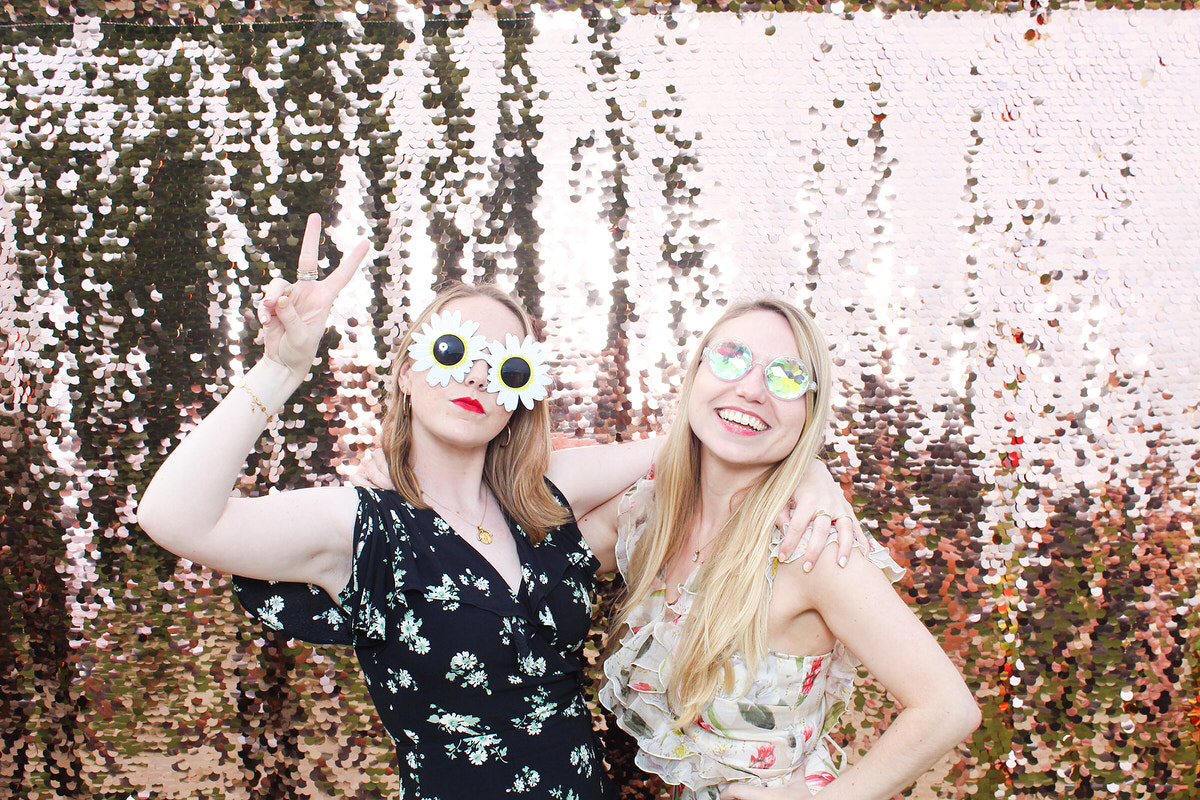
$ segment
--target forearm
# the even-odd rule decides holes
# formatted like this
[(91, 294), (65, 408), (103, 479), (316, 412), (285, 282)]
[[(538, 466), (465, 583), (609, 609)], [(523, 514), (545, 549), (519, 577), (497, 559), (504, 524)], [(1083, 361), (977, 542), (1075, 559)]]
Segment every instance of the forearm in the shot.
[(979, 725), (979, 710), (971, 696), (955, 698), (937, 707), (904, 709), (863, 757), (815, 795), (820, 800), (887, 800), (914, 783)]
[(173, 451), (157, 472), (138, 503), (138, 523), (156, 541), (167, 549), (180, 554), (216, 526), (245, 462), (271, 415), (276, 413), (300, 383), (293, 372), (277, 362), (264, 358), (247, 373), (242, 387), (231, 389), (222, 401)]
[(647, 472), (652, 466), (660, 440), (653, 437), (625, 443), (583, 446), (558, 450), (553, 453), (548, 477), (566, 496), (577, 518), (581, 518), (621, 493)]

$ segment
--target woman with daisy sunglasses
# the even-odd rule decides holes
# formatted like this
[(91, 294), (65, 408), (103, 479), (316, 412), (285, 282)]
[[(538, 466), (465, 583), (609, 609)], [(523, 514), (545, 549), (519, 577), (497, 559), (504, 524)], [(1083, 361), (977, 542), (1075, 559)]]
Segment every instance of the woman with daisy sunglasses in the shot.
[[(353, 275), (369, 249), (363, 242), (324, 280), (315, 280), (321, 220), (313, 214), (304, 233), (297, 283), (273, 282), (259, 308), (265, 355), (168, 457), (140, 499), (137, 520), (154, 539), (173, 553), (232, 575), (243, 604), (266, 625), (308, 642), (353, 644), (373, 700), (406, 768), (399, 778), (403, 797), (504, 797), (513, 792), (585, 800), (610, 797), (584, 697), (582, 646), (591, 626), (593, 577), (614, 567), (613, 539), (583, 538), (567, 503), (584, 512), (600, 505), (635, 481), (652, 459), (653, 442), (574, 449), (551, 456), (547, 391), (551, 380), (522, 305), (494, 287), (459, 285), (441, 292), (405, 333), (391, 376), (382, 441), (393, 491), (348, 487), (318, 487), (248, 498), (231, 496), (239, 473), (268, 420), (300, 386), (313, 361), (334, 299)], [(841, 515), (846, 503), (821, 467), (814, 494)]]
[[(873, 538), (841, 570), (822, 559), (811, 571), (782, 553), (773, 515), (821, 447), (830, 395), (830, 359), (823, 337), (808, 314), (776, 299), (732, 306), (708, 334), (686, 373), (676, 415), (650, 474), (625, 493), (579, 519), (588, 537), (617, 536), (617, 562), (628, 588), (610, 631), (600, 700), (640, 745), (636, 763), (674, 787), (673, 798), (855, 798), (889, 798), (910, 784), (979, 725), (979, 709), (958, 670), (890, 585), (903, 571)], [(861, 761), (843, 771), (842, 752), (830, 736), (850, 696), (858, 663), (863, 663), (904, 708)]]

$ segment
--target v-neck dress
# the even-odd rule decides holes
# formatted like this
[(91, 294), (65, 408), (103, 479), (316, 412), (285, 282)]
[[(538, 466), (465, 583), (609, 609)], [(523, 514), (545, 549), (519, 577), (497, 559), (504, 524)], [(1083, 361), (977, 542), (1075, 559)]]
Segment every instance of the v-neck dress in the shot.
[(585, 679), (581, 647), (591, 627), (596, 560), (573, 522), (554, 529), (535, 546), (510, 519), (523, 573), (519, 591), (514, 593), (493, 566), (433, 511), (413, 507), (397, 493), (359, 488), (352, 575), (337, 604), (319, 587), (235, 578), (234, 583), (243, 606), (266, 626), (307, 642), (353, 644), (378, 713), (400, 752), (402, 798), (500, 798), (523, 793), (542, 797), (587, 800), (612, 797), (582, 691)]
[[(699, 563), (680, 587), (678, 599), (668, 604), (663, 582), (631, 614), (618, 648), (604, 663), (605, 682), (599, 693), (600, 702), (612, 711), (619, 725), (638, 740), (639, 750), (635, 760), (640, 769), (657, 774), (674, 787), (672, 797), (681, 800), (717, 800), (722, 786), (734, 781), (763, 786), (782, 786), (801, 773), (813, 793), (833, 780), (844, 764), (844, 755), (830, 736), (852, 693), (859, 661), (838, 641), (829, 653), (805, 656), (790, 655), (767, 650), (752, 677), (739, 653), (731, 658), (736, 687), (747, 687), (739, 695), (720, 691), (695, 721), (680, 730), (673, 728), (665, 675), (669, 656), (680, 642), (682, 629), (695, 597)], [(628, 577), (630, 556), (648, 524), (654, 493), (652, 476), (637, 482), (625, 495), (618, 513), (617, 563), (622, 575)], [(904, 572), (884, 547), (872, 539), (866, 556), (895, 582)], [(780, 536), (773, 544), (766, 575), (772, 583), (779, 561)]]

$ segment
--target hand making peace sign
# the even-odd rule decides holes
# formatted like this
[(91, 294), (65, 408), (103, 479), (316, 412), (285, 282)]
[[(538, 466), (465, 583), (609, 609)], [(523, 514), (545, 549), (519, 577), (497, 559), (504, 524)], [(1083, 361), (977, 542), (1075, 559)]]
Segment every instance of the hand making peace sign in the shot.
[(370, 243), (365, 240), (359, 242), (323, 280), (317, 280), (307, 277), (316, 275), (321, 227), (321, 215), (314, 213), (308, 217), (297, 267), (298, 280), (292, 283), (282, 278), (275, 278), (266, 288), (257, 310), (258, 318), (262, 326), (262, 340), (265, 356), (287, 367), (299, 381), (306, 375), (314, 359), (335, 298), (350, 281), (370, 250)]

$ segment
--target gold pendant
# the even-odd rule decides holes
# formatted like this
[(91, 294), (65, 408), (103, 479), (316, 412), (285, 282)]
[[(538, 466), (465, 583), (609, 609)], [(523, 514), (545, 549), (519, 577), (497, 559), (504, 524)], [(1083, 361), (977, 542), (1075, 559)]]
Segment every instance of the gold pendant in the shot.
[(484, 544), (491, 544), (493, 540), (493, 534), (480, 525), (477, 528), (477, 537), (480, 542)]

